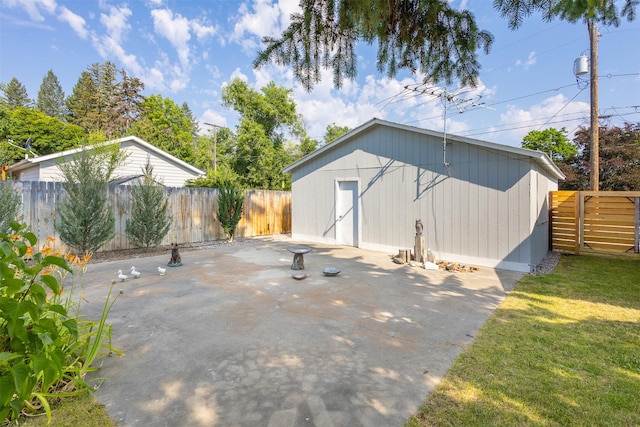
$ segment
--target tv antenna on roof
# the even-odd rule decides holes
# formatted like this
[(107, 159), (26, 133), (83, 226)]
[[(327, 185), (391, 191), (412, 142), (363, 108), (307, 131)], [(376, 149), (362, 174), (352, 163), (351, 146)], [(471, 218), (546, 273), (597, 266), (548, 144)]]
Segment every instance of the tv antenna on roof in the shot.
[[(454, 107), (461, 113), (472, 108), (481, 108), (495, 110), (494, 108), (487, 106), (484, 102), (480, 103), (473, 99), (463, 98), (444, 89), (432, 87), (423, 89), (415, 88), (411, 88), (407, 85), (404, 89), (425, 95), (428, 95), (440, 99), (444, 107), (443, 114), (443, 163), (449, 176), (450, 176), (449, 164), (446, 157), (447, 137), (446, 129), (447, 111), (449, 108)], [(481, 95), (478, 95), (477, 100), (481, 99)]]
[[(33, 157), (37, 157), (37, 155), (32, 149), (31, 142), (32, 144), (32, 139), (30, 136), (25, 142), (23, 147), (14, 143), (15, 142), (11, 139), (7, 139), (7, 142), (12, 146), (21, 150), (26, 151), (32, 155)], [(25, 158), (28, 159), (28, 154), (25, 154)]]

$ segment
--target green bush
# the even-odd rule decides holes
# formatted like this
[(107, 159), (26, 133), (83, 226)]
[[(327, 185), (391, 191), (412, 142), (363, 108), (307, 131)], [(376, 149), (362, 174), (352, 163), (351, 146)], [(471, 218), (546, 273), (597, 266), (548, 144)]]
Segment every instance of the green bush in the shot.
[(147, 158), (147, 163), (142, 169), (143, 175), (141, 183), (131, 186), (132, 205), (131, 218), (126, 221), (126, 227), (125, 231), (131, 243), (136, 247), (144, 247), (157, 246), (167, 234), (171, 226), (171, 218), (168, 213), (168, 200), (165, 194), (163, 187), (157, 183), (153, 171), (153, 167)]
[(234, 237), (236, 228), (241, 218), (242, 214), (244, 198), (244, 192), (236, 188), (222, 187), (218, 197), (218, 218), (224, 231), (227, 235), (228, 241), (232, 241)]
[(83, 267), (88, 258), (81, 259), (72, 255), (55, 254), (53, 249), (48, 246), (36, 251), (37, 240), (34, 234), (26, 230), (26, 226), (11, 222), (12, 234), (0, 233), (0, 422), (15, 420), (22, 413), (39, 413), (44, 411), (50, 419), (50, 400), (79, 394), (92, 389), (84, 380), (86, 373), (91, 371), (95, 359), (101, 354), (114, 351), (110, 344), (110, 327), (105, 320), (117, 297), (111, 299), (111, 293), (107, 296), (100, 321), (86, 321), (78, 319), (79, 303), (72, 301), (74, 285), (65, 293), (63, 287), (66, 277), (74, 272), (67, 260), (75, 267)]
[(20, 195), (14, 188), (13, 181), (9, 180), (0, 182), (0, 232), (8, 232), (10, 229), (9, 225), (11, 221), (17, 221), (20, 213), (21, 198)]
[(99, 145), (87, 146), (74, 155), (72, 160), (67, 162), (63, 161), (58, 165), (63, 179), (62, 185), (68, 196), (57, 207), (57, 216), (54, 227), (61, 240), (81, 254), (87, 254), (97, 250), (115, 235), (115, 224), (114, 209), (108, 198), (108, 184), (116, 168), (125, 158), (124, 152), (120, 151), (118, 145), (108, 146)]

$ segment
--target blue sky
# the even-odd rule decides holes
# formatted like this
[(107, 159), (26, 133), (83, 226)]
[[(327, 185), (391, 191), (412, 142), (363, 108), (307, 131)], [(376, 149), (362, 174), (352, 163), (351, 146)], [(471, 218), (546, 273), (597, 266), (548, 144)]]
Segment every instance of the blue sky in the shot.
[[(564, 127), (572, 134), (579, 125), (589, 125), (589, 87), (578, 83), (573, 73), (573, 61), (583, 53), (589, 53), (589, 38), (585, 23), (570, 24), (562, 21), (544, 22), (537, 16), (527, 18), (520, 29), (512, 32), (491, 6), (491, 0), (452, 0), (453, 7), (467, 8), (473, 12), (480, 27), (491, 32), (495, 38), (491, 53), (479, 55), (482, 66), (479, 86), (475, 88), (430, 87), (429, 91), (447, 90), (459, 99), (491, 108), (466, 108), (461, 111), (455, 105), (448, 105), (445, 124), (443, 103), (433, 96), (403, 90), (422, 83), (422, 77), (401, 72), (396, 79), (389, 79), (375, 70), (375, 47), (363, 46), (358, 52), (358, 80), (346, 81), (342, 90), (333, 89), (330, 71), (311, 93), (305, 92), (286, 67), (271, 65), (256, 70), (251, 67), (263, 35), (277, 36), (289, 24), (289, 16), (298, 9), (298, 0), (129, 0), (0, 0), (0, 81), (6, 83), (14, 76), (25, 85), (31, 98), (35, 99), (43, 78), (50, 68), (57, 75), (66, 95), (70, 94), (82, 71), (92, 64), (111, 61), (145, 83), (144, 95), (159, 94), (181, 104), (186, 101), (199, 121), (235, 128), (238, 116), (221, 105), (221, 88), (234, 77), (241, 77), (258, 90), (270, 81), (291, 89), (310, 136), (321, 141), (326, 127), (332, 123), (353, 128), (375, 117), (439, 131), (446, 128), (447, 132), (519, 147), (523, 136), (531, 130)], [(599, 27), (599, 108), (607, 123), (620, 126), (624, 121), (640, 122), (640, 19), (629, 24), (625, 19), (619, 27)]]

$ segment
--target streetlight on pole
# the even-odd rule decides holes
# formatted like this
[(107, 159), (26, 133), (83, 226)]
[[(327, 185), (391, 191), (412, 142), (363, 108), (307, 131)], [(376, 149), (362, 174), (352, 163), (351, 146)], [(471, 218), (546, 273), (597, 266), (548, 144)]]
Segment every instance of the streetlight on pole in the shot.
[(213, 128), (214, 138), (214, 148), (213, 152), (214, 162), (214, 173), (218, 172), (217, 171), (217, 135), (218, 129), (222, 129), (223, 127), (219, 125), (204, 122), (204, 124)]

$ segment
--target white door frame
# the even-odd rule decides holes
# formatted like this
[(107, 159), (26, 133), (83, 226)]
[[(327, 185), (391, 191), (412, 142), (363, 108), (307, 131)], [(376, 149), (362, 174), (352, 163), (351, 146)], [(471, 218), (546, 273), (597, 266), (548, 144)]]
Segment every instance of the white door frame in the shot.
[[(360, 194), (360, 178), (339, 178), (334, 181), (334, 212), (335, 216), (334, 220), (335, 238), (337, 244), (351, 245), (355, 247), (360, 247), (361, 241), (361, 221), (360, 217), (362, 212)], [(353, 242), (341, 242), (339, 229), (341, 222), (343, 219), (343, 212), (339, 212), (340, 204), (340, 183), (348, 183), (355, 184), (355, 194), (353, 194), (351, 217), (353, 222), (352, 226), (353, 230)]]

